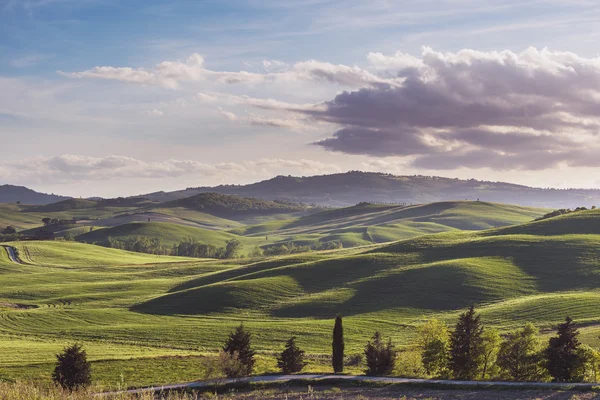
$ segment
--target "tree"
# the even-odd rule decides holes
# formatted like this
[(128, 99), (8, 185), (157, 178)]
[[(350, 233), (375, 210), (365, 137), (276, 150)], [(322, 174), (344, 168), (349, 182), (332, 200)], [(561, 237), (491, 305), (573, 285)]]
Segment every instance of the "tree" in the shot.
[(560, 382), (579, 381), (583, 380), (583, 376), (577, 372), (581, 370), (581, 365), (583, 361), (578, 353), (578, 349), (580, 345), (578, 338), (579, 332), (571, 318), (567, 316), (564, 323), (558, 327), (557, 336), (550, 338), (548, 346), (544, 353), (547, 368), (554, 381)]
[[(245, 330), (243, 324), (240, 324), (235, 331), (230, 334), (224, 346), (223, 351), (232, 355), (236, 355), (243, 366), (242, 375), (245, 376), (252, 374), (255, 362), (254, 355), (255, 357), (255, 352), (251, 347), (251, 334)], [(228, 371), (224, 371), (228, 377), (234, 377), (229, 374), (235, 371), (230, 370)]]
[(484, 379), (495, 374), (497, 370), (496, 363), (500, 342), (501, 344), (501, 338), (499, 332), (495, 329), (489, 328), (485, 328), (482, 337), (482, 368), (481, 379)]
[(421, 360), (427, 374), (435, 376), (445, 376), (448, 364), (448, 346), (449, 334), (447, 326), (437, 319), (433, 319), (421, 325), (418, 329), (419, 339), (419, 343), (421, 350)]
[(519, 330), (509, 333), (500, 346), (497, 358), (497, 364), (501, 371), (503, 376), (510, 379), (518, 381), (533, 381), (540, 380), (543, 375), (543, 371), (541, 365), (540, 343), (538, 337), (539, 332), (533, 324), (528, 323), (525, 327)]
[(67, 232), (64, 236), (64, 240), (67, 241), (74, 241), (75, 239), (74, 235), (70, 232)]
[(364, 350), (367, 366), (366, 374), (370, 376), (380, 376), (392, 374), (395, 364), (396, 352), (390, 338), (385, 345), (383, 339), (379, 332), (375, 332), (372, 341), (368, 342)]
[(335, 321), (333, 332), (332, 353), (332, 364), (334, 373), (342, 373), (344, 368), (344, 349), (345, 345), (344, 343), (343, 326), (342, 319), (341, 315), (337, 315)]
[(51, 220), (51, 218), (45, 217), (47, 218), (43, 218), (42, 221), (44, 225), (44, 226), (48, 226), (50, 224)]
[(300, 372), (306, 364), (304, 361), (304, 356), (305, 352), (298, 347), (295, 342), (296, 338), (292, 336), (286, 343), (285, 348), (281, 354), (277, 358), (277, 363), (282, 372), (287, 374)]
[(597, 382), (600, 369), (600, 352), (586, 344), (582, 344), (578, 349), (577, 352), (581, 362), (579, 371), (577, 371), (578, 376), (582, 376), (584, 381), (591, 382)]
[(16, 228), (15, 228), (12, 226), (8, 226), (4, 229), (3, 229), (1, 233), (7, 235), (13, 235), (17, 233)]
[(63, 352), (57, 355), (57, 362), (54, 370), (52, 376), (53, 381), (64, 389), (73, 390), (84, 388), (91, 384), (91, 366), (87, 359), (86, 351), (77, 343), (63, 349)]
[(243, 247), (242, 243), (238, 240), (234, 238), (227, 241), (224, 253), (224, 258), (234, 258), (238, 257), (239, 253)]
[(468, 311), (459, 316), (459, 320), (456, 325), (455, 330), (451, 332), (450, 339), (450, 360), (449, 364), (453, 377), (457, 379), (470, 380), (474, 379), (477, 375), (482, 366), (483, 334), (483, 328), (480, 322), (480, 316), (475, 314), (474, 308), (472, 305)]

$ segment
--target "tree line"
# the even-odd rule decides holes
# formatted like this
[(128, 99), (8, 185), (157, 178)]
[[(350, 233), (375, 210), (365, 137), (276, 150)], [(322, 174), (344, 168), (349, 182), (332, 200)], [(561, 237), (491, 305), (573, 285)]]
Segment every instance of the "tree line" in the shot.
[[(579, 332), (571, 318), (566, 316), (565, 322), (559, 325), (557, 333), (543, 346), (539, 338), (539, 331), (530, 323), (501, 337), (497, 330), (484, 327), (473, 306), (467, 311), (461, 314), (452, 331), (439, 320), (431, 320), (419, 327), (419, 345), (422, 363), (429, 376), (444, 379), (473, 380), (498, 379), (520, 381), (541, 381), (566, 382), (597, 381), (600, 365), (600, 352), (586, 345), (581, 344), (578, 338)], [(217, 357), (210, 358), (210, 364), (204, 365), (209, 374), (221, 374), (232, 379), (250, 375), (254, 372), (256, 353), (252, 346), (252, 335), (241, 323), (227, 338)], [(64, 349), (57, 357), (56, 365), (52, 376), (55, 383), (66, 389), (73, 390), (91, 385), (91, 368), (84, 349), (78, 343)], [(390, 338), (386, 341), (380, 331), (376, 331), (362, 350), (366, 366), (365, 374), (369, 376), (384, 376), (393, 374), (399, 354)], [(285, 342), (283, 350), (277, 356), (277, 366), (283, 374), (300, 373), (306, 365), (305, 353), (296, 342), (296, 337), (292, 336)], [(335, 320), (333, 331), (331, 360), (334, 373), (344, 373), (345, 343), (342, 317), (338, 315)]]
[(119, 238), (108, 237), (106, 245), (111, 248), (157, 255), (167, 255), (200, 258), (210, 258), (227, 259), (239, 257), (244, 245), (237, 239), (233, 238), (226, 242), (225, 246), (219, 247), (207, 244), (200, 243), (197, 239), (190, 237), (186, 238), (179, 243), (171, 246), (166, 245), (161, 238), (152, 238), (144, 236), (131, 236), (133, 237)]

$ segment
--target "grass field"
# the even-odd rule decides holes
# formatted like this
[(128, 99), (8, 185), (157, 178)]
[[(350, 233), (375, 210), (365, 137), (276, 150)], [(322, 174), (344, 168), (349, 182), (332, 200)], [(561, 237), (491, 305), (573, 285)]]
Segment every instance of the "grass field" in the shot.
[[(531, 321), (547, 332), (569, 314), (583, 325), (582, 340), (599, 345), (600, 304), (600, 211), (588, 211), (517, 226), (480, 231), (459, 231), (456, 227), (449, 231), (386, 244), (256, 259), (214, 260), (190, 259), (133, 253), (87, 244), (54, 241), (13, 243), (26, 265), (12, 264), (2, 248), (0, 254), (0, 377), (12, 379), (30, 376), (47, 380), (55, 353), (70, 342), (81, 341), (89, 351), (99, 384), (113, 386), (122, 381), (131, 386), (190, 380), (201, 377), (201, 358), (218, 350), (230, 330), (243, 321), (252, 333), (261, 360), (259, 372), (275, 371), (273, 352), (280, 350), (288, 336), (297, 335), (299, 344), (316, 360), (311, 369), (326, 372), (333, 318), (338, 312), (344, 315), (347, 354), (358, 354), (376, 328), (393, 338), (402, 350), (414, 346), (417, 326), (432, 316), (452, 323), (460, 311), (475, 303), (485, 323), (505, 331)], [(164, 235), (163, 227), (170, 229), (199, 229), (175, 225), (153, 223), (141, 225), (158, 230), (157, 235)], [(268, 225), (279, 229), (294, 223), (299, 227), (321, 223), (314, 218), (315, 224), (272, 220)], [(379, 226), (368, 226), (371, 234), (385, 235)], [(206, 234), (232, 236), (230, 232), (204, 230)], [(397, 213), (386, 206), (377, 206), (378, 212)], [(245, 240), (265, 240), (248, 232)], [(351, 218), (365, 214), (357, 213), (340, 217)], [(438, 224), (430, 219), (417, 223)]]

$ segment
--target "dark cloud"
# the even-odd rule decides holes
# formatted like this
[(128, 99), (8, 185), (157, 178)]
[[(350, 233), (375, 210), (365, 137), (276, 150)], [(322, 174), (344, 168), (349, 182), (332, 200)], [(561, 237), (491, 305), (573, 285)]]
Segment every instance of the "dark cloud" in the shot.
[(531, 49), (519, 54), (506, 51), (485, 53), (466, 50), (457, 53), (443, 54), (426, 49), (419, 63), (412, 61), (411, 71), (401, 85), (379, 85), (339, 94), (321, 110), (307, 112), (317, 120), (338, 124), (342, 127), (330, 137), (315, 143), (331, 151), (376, 156), (413, 156), (413, 166), (434, 169), (449, 169), (458, 167), (508, 169), (543, 169), (563, 164), (585, 166), (600, 166), (600, 147), (595, 136), (600, 130), (600, 59), (586, 59), (573, 54)]
[(324, 147), (329, 150), (343, 152), (349, 154), (367, 154), (379, 156), (409, 155), (418, 154), (426, 154), (435, 151), (433, 147), (425, 143), (418, 133), (419, 132), (407, 127), (405, 131), (390, 131), (382, 129), (372, 129), (357, 127), (342, 129), (334, 133), (332, 137), (320, 141), (314, 144)]

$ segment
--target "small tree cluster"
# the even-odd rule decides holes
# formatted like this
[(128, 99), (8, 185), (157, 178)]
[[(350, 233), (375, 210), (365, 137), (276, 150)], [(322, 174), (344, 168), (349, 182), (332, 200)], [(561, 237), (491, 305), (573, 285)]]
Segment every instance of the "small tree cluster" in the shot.
[(578, 339), (579, 333), (572, 320), (567, 316), (565, 323), (559, 326), (557, 336), (550, 339), (546, 348), (542, 348), (539, 338), (539, 332), (533, 324), (527, 324), (522, 328), (509, 333), (502, 339), (497, 331), (483, 326), (473, 307), (460, 315), (454, 330), (448, 334), (447, 326), (436, 320), (430, 321), (419, 328), (419, 335), (422, 365), (428, 375), (441, 377), (450, 376), (456, 379), (469, 380), (495, 377), (518, 381), (534, 381), (545, 380), (548, 376), (559, 382), (579, 382), (585, 380), (595, 380), (600, 370), (600, 353), (588, 346), (582, 346)]
[(239, 257), (241, 251), (243, 247), (242, 243), (238, 240), (234, 238), (227, 241), (225, 246), (221, 247), (201, 243), (193, 237), (189, 237), (171, 247), (164, 244), (161, 238), (151, 238), (143, 236), (136, 236), (122, 239), (109, 237), (106, 243), (107, 247), (125, 250), (150, 254), (163, 255), (169, 255), (200, 258), (210, 258), (227, 259)]

